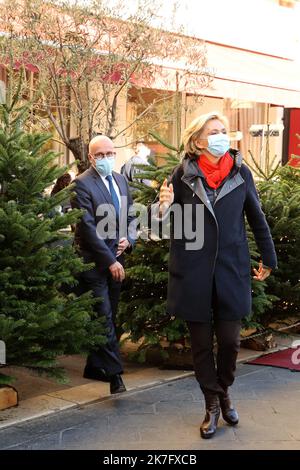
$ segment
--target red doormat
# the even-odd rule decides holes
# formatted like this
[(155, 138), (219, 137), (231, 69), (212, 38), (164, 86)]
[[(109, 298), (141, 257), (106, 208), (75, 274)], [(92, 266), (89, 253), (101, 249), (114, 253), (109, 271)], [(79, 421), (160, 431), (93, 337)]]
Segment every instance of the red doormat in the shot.
[(296, 348), (290, 348), (279, 351), (261, 356), (253, 360), (246, 362), (249, 364), (278, 367), (289, 369), (293, 371), (300, 371), (300, 347)]

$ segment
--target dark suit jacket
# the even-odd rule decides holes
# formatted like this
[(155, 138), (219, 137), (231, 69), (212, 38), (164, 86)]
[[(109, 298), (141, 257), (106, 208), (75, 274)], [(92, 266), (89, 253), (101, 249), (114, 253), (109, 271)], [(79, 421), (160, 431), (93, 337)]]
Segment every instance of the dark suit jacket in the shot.
[[(116, 255), (119, 238), (125, 236), (132, 245), (135, 237), (133, 209), (132, 206), (132, 199), (126, 179), (120, 174), (113, 172), (113, 176), (119, 188), (121, 197), (121, 203), (120, 218), (116, 220), (113, 212), (108, 209), (104, 215), (101, 206), (110, 204), (113, 207), (112, 199), (110, 193), (97, 172), (93, 167), (91, 167), (75, 179), (75, 195), (72, 201), (72, 207), (82, 209), (85, 211), (75, 230), (75, 242), (78, 247), (81, 254), (86, 262), (95, 262), (100, 269), (106, 269), (117, 260)], [(104, 238), (99, 237), (99, 225), (97, 230), (97, 225), (102, 223), (105, 217), (114, 228), (115, 235), (114, 238)], [(130, 232), (126, 232), (130, 226)]]

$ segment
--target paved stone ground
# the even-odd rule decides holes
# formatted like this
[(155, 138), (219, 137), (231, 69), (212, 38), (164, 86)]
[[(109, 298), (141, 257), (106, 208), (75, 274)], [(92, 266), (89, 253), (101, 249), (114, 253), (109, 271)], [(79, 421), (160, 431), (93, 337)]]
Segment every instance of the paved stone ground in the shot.
[(172, 382), (139, 391), (128, 392), (117, 397), (107, 399), (99, 403), (59, 413), (49, 417), (9, 427), (0, 431), (0, 449), (44, 449), (102, 449), (106, 450), (145, 449), (176, 449), (180, 450), (213, 449), (300, 449), (300, 373), (283, 369), (258, 366), (239, 365), (236, 380), (232, 390), (232, 396), (240, 414), (240, 424), (234, 428), (229, 426), (220, 418), (218, 432), (212, 440), (201, 440), (199, 432), (199, 425), (203, 416), (203, 401), (197, 383), (193, 377), (176, 380)]

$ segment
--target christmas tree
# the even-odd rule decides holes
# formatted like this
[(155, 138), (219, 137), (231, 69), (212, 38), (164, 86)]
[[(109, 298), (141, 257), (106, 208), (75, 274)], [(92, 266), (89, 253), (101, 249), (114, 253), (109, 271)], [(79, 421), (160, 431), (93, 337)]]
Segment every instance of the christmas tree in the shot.
[(278, 317), (296, 316), (300, 319), (300, 169), (287, 165), (277, 169), (272, 180), (265, 180), (259, 182), (258, 186), (263, 209), (266, 215), (272, 234), (278, 258), (278, 268), (269, 279), (267, 291), (273, 294), (278, 298), (274, 305), (274, 314)]
[[(155, 233), (155, 239), (143, 240), (139, 239), (126, 265), (126, 277), (119, 313), (119, 322), (124, 330), (130, 334), (130, 339), (135, 342), (141, 341), (138, 357), (141, 361), (145, 360), (147, 349), (154, 345), (171, 345), (175, 343), (186, 344), (185, 340), (189, 335), (184, 321), (168, 316), (166, 312), (167, 283), (168, 275), (168, 258), (169, 244), (168, 240), (158, 239)], [(158, 166), (154, 157), (149, 161), (150, 165), (137, 165), (145, 172), (137, 174), (139, 179), (153, 180), (153, 188), (149, 187), (137, 182), (133, 184), (135, 201), (142, 203), (148, 207), (154, 202), (158, 200), (159, 189), (164, 179), (169, 177), (174, 169), (180, 162), (183, 149), (174, 147), (163, 141), (156, 133), (151, 133), (153, 137), (168, 149), (163, 166)], [(271, 308), (273, 301), (277, 298), (266, 292), (266, 282), (259, 282), (252, 280), (253, 314), (248, 318), (244, 319), (244, 327), (255, 326), (260, 326), (261, 318), (267, 308)], [(252, 232), (248, 226), (249, 247), (252, 267), (257, 267), (260, 258)]]
[[(0, 338), (6, 345), (6, 365), (15, 365), (26, 366), (59, 378), (63, 376), (63, 372), (58, 366), (56, 360), (57, 356), (85, 351), (104, 341), (102, 321), (94, 318), (93, 311), (93, 300), (90, 293), (78, 297), (71, 291), (76, 282), (76, 275), (87, 268), (76, 254), (68, 236), (62, 231), (76, 222), (81, 214), (77, 209), (62, 215), (52, 210), (70, 197), (72, 188), (67, 188), (51, 197), (45, 195), (45, 190), (60, 176), (65, 172), (67, 168), (60, 168), (54, 163), (58, 156), (51, 151), (44, 152), (43, 148), (51, 136), (40, 134), (30, 134), (23, 132), (22, 127), (27, 115), (27, 107), (19, 104), (19, 96), (17, 92), (11, 99), (7, 96), (7, 103), (0, 106), (0, 295)], [(1, 373), (0, 381), (5, 382), (8, 378)]]

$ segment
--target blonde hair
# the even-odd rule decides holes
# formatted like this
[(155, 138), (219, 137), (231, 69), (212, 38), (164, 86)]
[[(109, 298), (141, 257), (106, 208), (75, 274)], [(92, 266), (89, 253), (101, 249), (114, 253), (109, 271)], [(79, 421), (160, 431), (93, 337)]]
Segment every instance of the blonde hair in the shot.
[(228, 132), (229, 126), (228, 118), (217, 111), (212, 113), (203, 114), (194, 119), (187, 128), (183, 131), (182, 141), (184, 148), (185, 153), (190, 155), (195, 154), (197, 155), (201, 152), (197, 146), (195, 145), (195, 141), (199, 139), (204, 127), (208, 121), (216, 119), (220, 121), (225, 127)]

